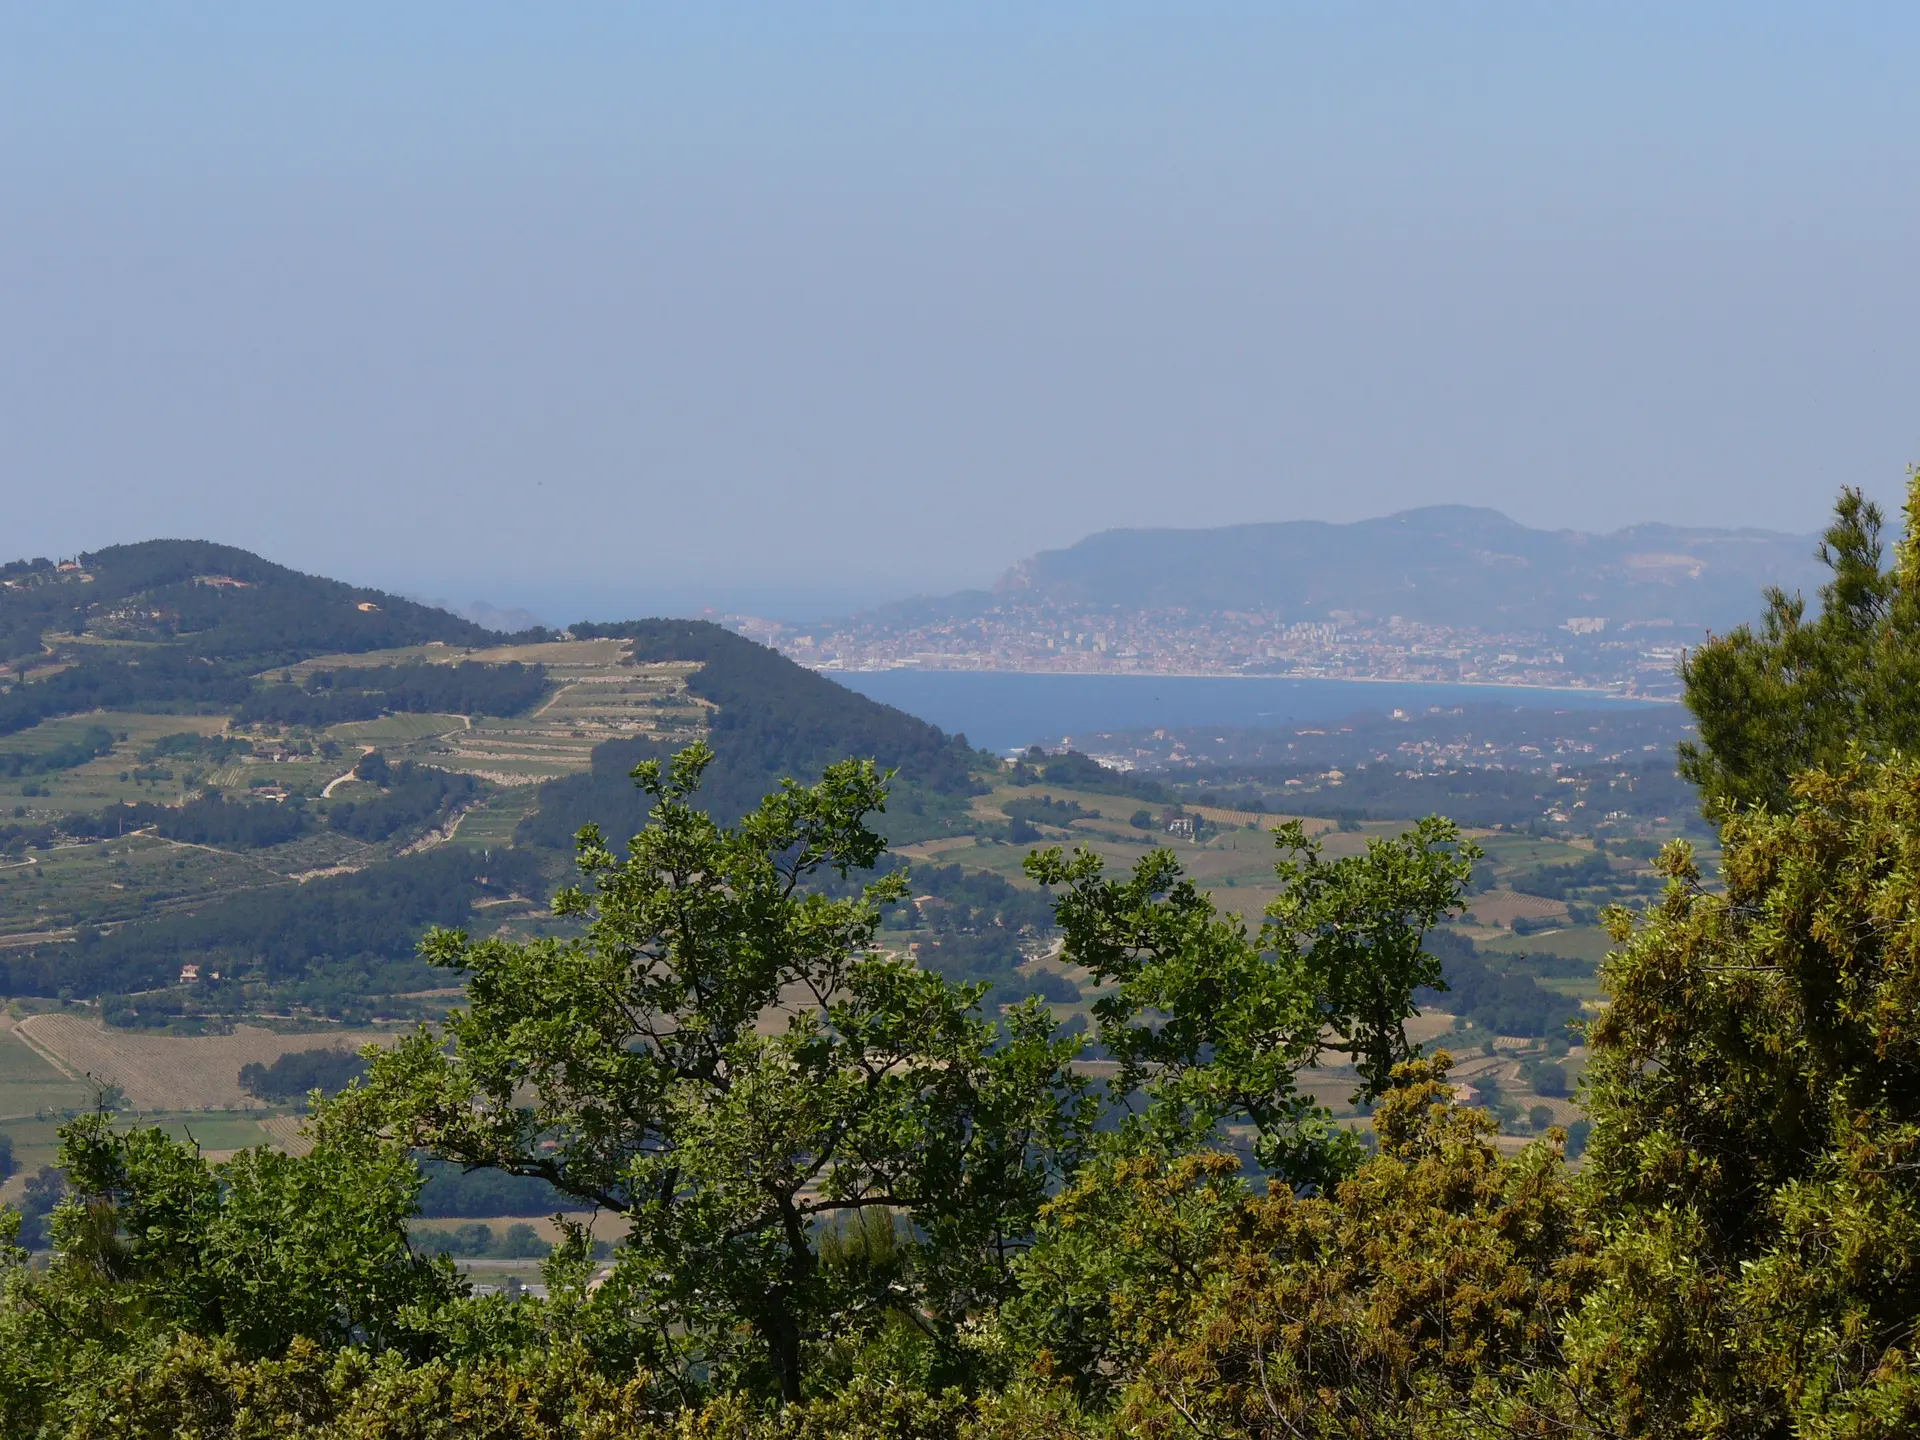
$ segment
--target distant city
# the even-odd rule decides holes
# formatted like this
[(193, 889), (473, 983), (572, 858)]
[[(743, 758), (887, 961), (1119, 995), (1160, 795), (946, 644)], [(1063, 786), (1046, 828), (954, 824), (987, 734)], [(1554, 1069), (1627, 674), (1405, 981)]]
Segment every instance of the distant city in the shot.
[(1685, 648), (1704, 637), (1701, 628), (1668, 620), (1611, 621), (1600, 615), (1569, 616), (1554, 630), (1493, 631), (1336, 609), (1325, 620), (1289, 621), (1276, 614), (1231, 610), (1208, 613), (1176, 608), (1125, 611), (1110, 607), (1009, 601), (972, 614), (903, 619), (884, 613), (804, 628), (748, 616), (727, 616), (727, 625), (813, 669), (830, 672), (904, 668), (1094, 674), (1247, 675), (1380, 681), (1470, 683), (1597, 690), (1625, 697), (1668, 699), (1679, 695), (1677, 668)]

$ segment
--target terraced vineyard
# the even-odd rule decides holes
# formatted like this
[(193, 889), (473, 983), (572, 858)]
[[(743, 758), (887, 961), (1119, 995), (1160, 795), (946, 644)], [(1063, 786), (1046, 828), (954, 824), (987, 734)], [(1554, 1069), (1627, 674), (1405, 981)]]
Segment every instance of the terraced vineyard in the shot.
[[(632, 662), (629, 641), (587, 640), (510, 646), (472, 651), (437, 647), (320, 659), (296, 670), (339, 669), (370, 664), (484, 662), (542, 664), (554, 685), (553, 693), (529, 714), (517, 717), (397, 715), (331, 727), (326, 736), (347, 748), (377, 747), (391, 759), (407, 759), (467, 774), (511, 790), (590, 768), (592, 748), (606, 740), (639, 736), (686, 743), (707, 733), (707, 706), (687, 690), (687, 678), (698, 666), (690, 662)], [(513, 812), (512, 805), (482, 807), (498, 816)]]

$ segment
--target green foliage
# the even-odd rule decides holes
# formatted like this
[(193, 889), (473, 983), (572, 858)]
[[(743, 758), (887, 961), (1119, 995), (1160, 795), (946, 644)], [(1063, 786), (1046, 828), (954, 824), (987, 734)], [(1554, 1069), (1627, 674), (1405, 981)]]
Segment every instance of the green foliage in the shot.
[[(956, 1361), (965, 1318), (1009, 1288), (1011, 1248), (1077, 1154), (1081, 1084), (1068, 1067), (1076, 1048), (1033, 1006), (991, 1026), (972, 1010), (978, 993), (872, 952), (881, 904), (905, 892), (897, 873), (839, 899), (805, 887), (815, 873), (845, 877), (875, 865), (884, 843), (864, 823), (885, 797), (884, 779), (869, 762), (835, 764), (814, 788), (788, 783), (730, 831), (690, 803), (712, 753), (696, 745), (665, 767), (645, 761), (634, 774), (651, 801), (651, 821), (619, 858), (590, 826), (579, 838), (584, 887), (563, 892), (555, 909), (585, 923), (584, 937), (520, 945), (439, 932), (426, 946), (435, 963), (469, 972), (470, 1009), (449, 1018), (446, 1043), (425, 1031), (375, 1061), (367, 1092), (349, 1092), (335, 1105), (447, 1159), (541, 1177), (585, 1202), (623, 1212), (633, 1226), (608, 1289), (652, 1319), (654, 1364), (695, 1367), (797, 1400), (814, 1357), (908, 1306)], [(825, 1264), (814, 1231), (835, 1217), (869, 1211), (902, 1216), (914, 1235), (882, 1259)]]
[(15, 1268), (6, 1278), (0, 1314), (0, 1415), (9, 1433), (31, 1433), (126, 1361), (182, 1332), (225, 1340), (239, 1358), (281, 1355), (299, 1336), (334, 1347), (353, 1342), (375, 1351), (418, 1343), (416, 1317), (458, 1294), (452, 1270), (411, 1255), (404, 1225), (420, 1180), (404, 1154), (354, 1135), (321, 1131), (310, 1154), (298, 1158), (259, 1148), (209, 1168), (197, 1150), (153, 1129), (117, 1132), (98, 1114), (64, 1129), (59, 1163), (70, 1188), (53, 1215), (54, 1260), (46, 1271)]
[(137, 655), (84, 644), (61, 652), (66, 668), (0, 693), (0, 734), (11, 734), (48, 718), (103, 709), (163, 711), (220, 710), (247, 701), (254, 692), (251, 674), (319, 655), (397, 648), (435, 640), (458, 644), (484, 644), (495, 637), (477, 625), (416, 602), (295, 572), (235, 548), (194, 541), (155, 541), (113, 547), (81, 557), (91, 584), (44, 567), (21, 572), (16, 585), (0, 587), (0, 660), (42, 655), (45, 636), (90, 633), (98, 638), (141, 641)]
[(1074, 820), (1082, 818), (1097, 818), (1097, 812), (1088, 809), (1071, 800), (1056, 800), (1051, 794), (1014, 799), (1001, 808), (1011, 818), (1062, 828), (1069, 827)]
[(1059, 1004), (1079, 999), (1078, 986), (1054, 973), (1020, 974), (1029, 954), (1043, 949), (1054, 924), (1052, 898), (1043, 890), (1021, 889), (995, 873), (932, 864), (912, 868), (909, 882), (918, 895), (916, 902), (902, 905), (897, 917), (915, 927), (919, 965), (960, 983), (985, 982), (984, 1005), (1014, 1004), (1032, 994)]
[(1891, 568), (1883, 568), (1882, 512), (1854, 488), (1843, 491), (1818, 553), (1833, 577), (1820, 591), (1820, 614), (1809, 621), (1803, 597), (1771, 588), (1758, 632), (1745, 624), (1689, 653), (1682, 666), (1686, 702), (1699, 723), (1700, 740), (1681, 744), (1680, 772), (1698, 785), (1710, 816), (1718, 806), (1788, 808), (1794, 776), (1811, 769), (1839, 767), (1856, 746), (1875, 759), (1920, 747), (1920, 709), (1912, 701), (1920, 682), (1920, 469), (1910, 470), (1905, 533)]
[(544, 1259), (552, 1253), (552, 1245), (542, 1239), (530, 1224), (520, 1223), (509, 1226), (503, 1235), (496, 1235), (490, 1225), (470, 1222), (449, 1232), (436, 1232), (415, 1237), (421, 1249), (431, 1254), (473, 1258), (517, 1259)]
[(65, 1177), (54, 1166), (43, 1166), (25, 1181), (18, 1209), (22, 1222), (15, 1238), (29, 1250), (44, 1250), (51, 1242), (51, 1216), (67, 1193)]
[(1555, 1062), (1528, 1062), (1521, 1067), (1522, 1080), (1537, 1094), (1548, 1097), (1563, 1097), (1569, 1094), (1569, 1080), (1564, 1066)]
[[(1128, 1342), (1111, 1377), (1121, 1388), (1120, 1427), (1129, 1435), (1451, 1436), (1561, 1434), (1578, 1415), (1554, 1382), (1560, 1324), (1590, 1284), (1590, 1243), (1580, 1235), (1577, 1203), (1551, 1142), (1504, 1161), (1491, 1143), (1491, 1122), (1450, 1104), (1444, 1055), (1400, 1067), (1375, 1119), (1381, 1153), (1329, 1196), (1306, 1198), (1276, 1186), (1260, 1199), (1215, 1193), (1194, 1225), (1193, 1161), (1138, 1173), (1117, 1205), (1126, 1221), (1112, 1241), (1181, 1260), (1121, 1291), (1113, 1313)], [(1082, 1191), (1062, 1200), (1055, 1224), (1074, 1216)], [(1219, 1162), (1201, 1173), (1217, 1186)]]
[(1031, 747), (1016, 768), (1013, 778), (1015, 784), (1036, 784), (1042, 781), (1065, 788), (1139, 798), (1154, 802), (1165, 802), (1169, 797), (1166, 788), (1157, 781), (1128, 772), (1109, 768), (1078, 751), (1067, 750), (1054, 755), (1038, 745)]
[(1603, 972), (1614, 1000), (1591, 1026), (1587, 1100), (1594, 1120), (1585, 1178), (1610, 1240), (1599, 1260), (1604, 1280), (1571, 1335), (1575, 1369), (1617, 1432), (1636, 1435), (1753, 1434), (1882, 1435), (1914, 1433), (1920, 1414), (1911, 1356), (1920, 1316), (1920, 1286), (1908, 1261), (1920, 1246), (1920, 1190), (1911, 1159), (1920, 1143), (1920, 897), (1920, 765), (1905, 760), (1805, 774), (1793, 783), (1790, 811), (1756, 808), (1733, 816), (1723, 829), (1725, 893), (1708, 892), (1686, 846), (1674, 845), (1660, 860), (1670, 882), (1664, 902), (1638, 926), (1616, 911), (1617, 949)]
[[(355, 1350), (334, 1353), (306, 1341), (295, 1342), (281, 1359), (253, 1362), (225, 1342), (182, 1337), (83, 1396), (62, 1433), (76, 1440), (176, 1440), (183, 1436), (244, 1440), (590, 1440), (982, 1440), (1062, 1436), (1071, 1409), (1043, 1396), (976, 1408), (957, 1392), (936, 1393), (859, 1375), (838, 1392), (775, 1411), (732, 1395), (681, 1407), (650, 1372), (632, 1367), (611, 1372), (565, 1321), (547, 1327), (501, 1325), (521, 1343), (502, 1353), (402, 1365)], [(509, 1313), (498, 1309), (489, 1319), (505, 1321)]]
[(1421, 948), (1426, 932), (1457, 906), (1477, 850), (1441, 819), (1428, 819), (1400, 838), (1371, 840), (1364, 853), (1327, 862), (1296, 821), (1278, 832), (1280, 892), (1256, 938), (1185, 878), (1172, 851), (1155, 849), (1123, 880), (1108, 879), (1099, 855), (1082, 850), (1069, 859), (1056, 849), (1028, 857), (1028, 874), (1061, 892), (1056, 913), (1067, 959), (1116, 987), (1093, 1005), (1099, 1043), (1119, 1064), (1116, 1092), (1150, 1097), (1144, 1127), (1164, 1144), (1186, 1145), (1232, 1116), (1256, 1127), (1260, 1162), (1296, 1184), (1328, 1184), (1358, 1163), (1358, 1144), (1296, 1082), (1297, 1073), (1326, 1053), (1342, 1055), (1359, 1069), (1362, 1099), (1384, 1093), (1393, 1067), (1414, 1053), (1404, 1029), (1418, 988), (1441, 982), (1439, 962)]
[(1605, 853), (1591, 853), (1569, 864), (1535, 866), (1518, 872), (1511, 880), (1513, 890), (1552, 899), (1567, 900), (1581, 889), (1611, 886), (1616, 878)]
[(429, 1217), (451, 1217), (548, 1216), (568, 1208), (570, 1201), (546, 1181), (534, 1176), (516, 1176), (491, 1168), (471, 1170), (427, 1157), (420, 1162), (425, 1182), (419, 1196), (419, 1214)]
[[(576, 935), (524, 945), (436, 932), (429, 953), (470, 978), (470, 1008), (373, 1061), (370, 1083), (323, 1104), (312, 1157), (250, 1153), (213, 1168), (153, 1130), (116, 1135), (100, 1116), (69, 1126), (61, 1163), (74, 1178), (52, 1221), (59, 1249), (45, 1270), (22, 1269), (18, 1250), (0, 1293), (0, 1423), (12, 1434), (1063, 1440), (1099, 1437), (1894, 1437), (1920, 1432), (1920, 762), (1894, 755), (1886, 731), (1797, 776), (1778, 797), (1733, 792), (1756, 775), (1739, 705), (1702, 722), (1705, 755), (1729, 757), (1717, 891), (1678, 844), (1659, 860), (1666, 890), (1646, 915), (1611, 914), (1610, 1003), (1589, 1021), (1582, 1097), (1592, 1114), (1562, 1135), (1537, 1105), (1526, 1119), (1543, 1139), (1505, 1157), (1484, 1110), (1456, 1105), (1445, 1053), (1422, 1058), (1405, 1034), (1415, 1003), (1444, 980), (1517, 995), (1502, 972), (1432, 927), (1458, 905), (1477, 853), (1445, 821), (1329, 861), (1294, 827), (1282, 832), (1279, 896), (1255, 935), (1217, 909), (1165, 850), (1108, 877), (1096, 856), (1030, 857), (1028, 872), (1055, 895), (1066, 958), (1089, 968), (1114, 1130), (1101, 1130), (1076, 1040), (1057, 1032), (1036, 1003), (990, 1022), (978, 1004), (984, 987), (876, 954), (882, 912), (922, 884), (924, 955), (1044, 930), (1045, 894), (889, 868), (868, 818), (886, 798), (873, 765), (838, 763), (811, 787), (786, 783), (730, 831), (694, 804), (705, 748), (635, 767), (648, 819), (623, 856), (589, 828), (579, 838), (583, 884), (559, 900)], [(405, 1224), (420, 1203), (412, 1146), (452, 1168), (531, 1179), (577, 1201), (621, 1211), (632, 1231), (603, 1278), (585, 1227), (570, 1226), (544, 1262), (545, 1301), (461, 1295), (449, 1269), (406, 1248)], [(1298, 1073), (1321, 1055), (1351, 1060), (1369, 1102), (1376, 1153), (1333, 1124)], [(1528, 1061), (1522, 1072), (1542, 1095), (1569, 1088), (1556, 1060)], [(508, 1240), (463, 1226), (442, 1243), (495, 1254)], [(64, 1182), (48, 1169), (28, 1185), (43, 1222)], [(1270, 1182), (1260, 1193), (1236, 1152), (1252, 1137)]]
[(187, 760), (214, 765), (224, 764), (237, 755), (253, 754), (253, 743), (246, 739), (225, 735), (204, 736), (195, 732), (179, 732), (159, 737), (139, 753), (142, 760), (172, 759)]

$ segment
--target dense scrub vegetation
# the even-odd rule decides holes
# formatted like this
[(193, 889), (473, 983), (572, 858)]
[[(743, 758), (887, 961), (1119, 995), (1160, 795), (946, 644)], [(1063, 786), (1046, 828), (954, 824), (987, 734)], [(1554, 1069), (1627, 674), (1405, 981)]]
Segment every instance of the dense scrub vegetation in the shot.
[[(651, 820), (624, 857), (585, 832), (579, 884), (557, 902), (579, 932), (526, 944), (438, 931), (427, 957), (470, 978), (468, 1009), (373, 1060), (365, 1082), (317, 1108), (307, 1156), (248, 1151), (213, 1167), (156, 1128), (116, 1131), (99, 1115), (66, 1127), (58, 1175), (31, 1190), (54, 1247), (44, 1269), (12, 1264), (0, 1292), (0, 1421), (12, 1433), (70, 1437), (699, 1437), (1076, 1440), (1080, 1437), (1660, 1437), (1891, 1440), (1920, 1432), (1920, 942), (1920, 761), (1902, 750), (1903, 717), (1808, 702), (1780, 745), (1753, 747), (1714, 659), (1690, 694), (1723, 862), (1717, 889), (1681, 841), (1658, 856), (1663, 892), (1645, 912), (1612, 911), (1606, 1006), (1588, 1022), (1586, 1163), (1574, 1173), (1557, 1132), (1506, 1155), (1484, 1110), (1459, 1105), (1447, 1055), (1410, 1044), (1404, 1024), (1442, 973), (1432, 926), (1460, 906), (1476, 852), (1441, 819), (1330, 861), (1297, 829), (1283, 831), (1278, 894), (1257, 934), (1216, 907), (1163, 848), (1115, 876), (1093, 854), (1034, 854), (1068, 958), (1102, 984), (1091, 1037), (1064, 1034), (1032, 1000), (988, 1020), (973, 987), (876, 953), (876, 931), (912, 887), (866, 822), (884, 793), (873, 765), (844, 761), (723, 831), (692, 803), (709, 752), (639, 766)], [(604, 1268), (584, 1227), (569, 1227), (544, 1263), (545, 1299), (476, 1294), (409, 1232), (422, 1184), (414, 1154), (544, 1180), (577, 1204), (618, 1210), (631, 1228)], [(1313, 1100), (1301, 1071), (1328, 1054), (1350, 1061), (1372, 1115), (1371, 1150)], [(1869, 696), (1906, 663), (1897, 641), (1856, 646), (1788, 659)], [(1891, 614), (1920, 599), (1919, 550), (1874, 576)], [(1763, 679), (1784, 649), (1818, 644), (1783, 633), (1725, 643)]]
[(106, 838), (149, 827), (164, 837), (188, 843), (234, 849), (255, 849), (286, 843), (313, 829), (313, 822), (300, 798), (285, 803), (234, 801), (210, 787), (188, 802), (172, 806), (143, 802), (109, 806), (94, 816), (63, 819), (62, 829), (78, 838)]
[(356, 765), (355, 776), (383, 790), (375, 798), (337, 801), (328, 813), (330, 829), (373, 843), (384, 841), (403, 831), (420, 829), (444, 818), (455, 809), (473, 803), (484, 793), (482, 784), (469, 775), (404, 762), (390, 766), (376, 751), (363, 757)]
[(240, 1068), (237, 1077), (240, 1088), (257, 1098), (276, 1104), (304, 1101), (312, 1090), (335, 1093), (366, 1072), (366, 1059), (354, 1051), (334, 1046), (287, 1052), (269, 1064), (254, 1062)]

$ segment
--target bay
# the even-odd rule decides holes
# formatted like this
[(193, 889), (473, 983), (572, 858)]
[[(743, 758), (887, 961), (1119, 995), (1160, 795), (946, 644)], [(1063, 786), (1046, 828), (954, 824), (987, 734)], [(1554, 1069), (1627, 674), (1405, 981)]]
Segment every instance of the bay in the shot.
[(1342, 719), (1359, 714), (1385, 716), (1397, 709), (1416, 715), (1433, 707), (1497, 704), (1553, 711), (1639, 709), (1663, 703), (1621, 699), (1597, 691), (1532, 689), (1509, 686), (1301, 678), (1149, 675), (1078, 675), (996, 671), (899, 670), (826, 672), (835, 682), (965, 737), (976, 747), (1006, 754), (1034, 743), (1057, 746), (1078, 736), (1121, 730), (1216, 725), (1244, 728), (1274, 728)]

